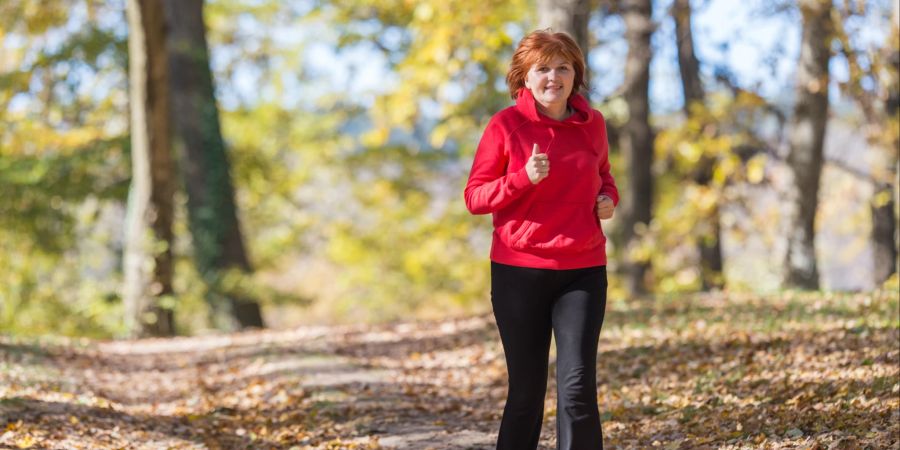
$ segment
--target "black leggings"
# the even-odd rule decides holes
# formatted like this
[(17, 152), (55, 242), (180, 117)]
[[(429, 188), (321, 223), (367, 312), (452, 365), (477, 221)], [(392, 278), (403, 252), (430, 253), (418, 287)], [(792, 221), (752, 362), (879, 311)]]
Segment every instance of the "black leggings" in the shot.
[(602, 450), (602, 435), (597, 400), (596, 363), (598, 340), (605, 312), (607, 283), (606, 266), (567, 270), (557, 270), (517, 267), (491, 262), (492, 304), (506, 358), (509, 387), (497, 444), (497, 450), (524, 450), (537, 448), (542, 424), (544, 400), (547, 387), (549, 349), (552, 331), (556, 336), (558, 401), (557, 406), (558, 450)]

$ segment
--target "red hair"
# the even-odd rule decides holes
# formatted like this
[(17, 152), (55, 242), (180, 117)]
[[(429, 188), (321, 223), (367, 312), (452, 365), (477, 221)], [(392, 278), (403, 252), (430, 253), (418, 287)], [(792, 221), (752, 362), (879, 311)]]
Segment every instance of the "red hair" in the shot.
[(516, 99), (519, 90), (525, 86), (525, 80), (528, 72), (532, 66), (548, 62), (555, 57), (559, 56), (571, 63), (575, 72), (574, 85), (569, 97), (579, 91), (587, 89), (584, 77), (585, 73), (585, 59), (581, 50), (573, 38), (565, 32), (553, 32), (549, 29), (531, 32), (521, 40), (513, 56), (506, 79), (510, 94), (512, 99)]

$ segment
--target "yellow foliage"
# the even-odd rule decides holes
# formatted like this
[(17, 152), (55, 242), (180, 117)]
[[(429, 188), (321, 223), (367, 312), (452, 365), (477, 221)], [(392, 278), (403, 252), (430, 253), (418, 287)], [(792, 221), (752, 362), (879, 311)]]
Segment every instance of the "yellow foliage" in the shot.
[(765, 173), (765, 168), (767, 161), (766, 155), (762, 154), (753, 157), (748, 161), (746, 170), (747, 172), (747, 179), (750, 183), (757, 184), (763, 181)]
[(883, 207), (888, 204), (891, 200), (893, 196), (893, 192), (889, 189), (884, 189), (876, 193), (872, 200), (873, 207), (879, 208)]
[(702, 152), (701, 148), (697, 144), (692, 142), (682, 141), (677, 144), (678, 151), (678, 155), (686, 161), (689, 164), (697, 163), (700, 159)]
[(373, 147), (378, 147), (387, 143), (390, 131), (386, 126), (380, 126), (372, 129), (363, 134), (361, 138), (361, 143), (366, 146)]

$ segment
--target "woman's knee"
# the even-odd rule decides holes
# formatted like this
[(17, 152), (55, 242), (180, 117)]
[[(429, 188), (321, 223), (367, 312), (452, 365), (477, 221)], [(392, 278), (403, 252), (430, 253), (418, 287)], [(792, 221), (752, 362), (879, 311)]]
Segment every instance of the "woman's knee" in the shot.
[(544, 401), (546, 393), (546, 383), (539, 383), (535, 381), (528, 383), (510, 383), (507, 398), (507, 403), (519, 408), (526, 409), (537, 407), (543, 408)]
[(584, 404), (588, 405), (595, 404), (597, 395), (595, 371), (583, 366), (575, 366), (577, 367), (568, 368), (559, 373), (558, 382), (558, 394), (561, 400), (569, 404)]

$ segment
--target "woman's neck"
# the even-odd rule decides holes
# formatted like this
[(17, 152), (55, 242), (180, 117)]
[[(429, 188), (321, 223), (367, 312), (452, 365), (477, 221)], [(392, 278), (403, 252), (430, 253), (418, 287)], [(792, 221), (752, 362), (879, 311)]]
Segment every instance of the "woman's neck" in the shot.
[(539, 112), (544, 115), (555, 120), (561, 121), (569, 117), (571, 113), (567, 103), (560, 105), (550, 105), (549, 107), (540, 103), (541, 102), (535, 102)]

